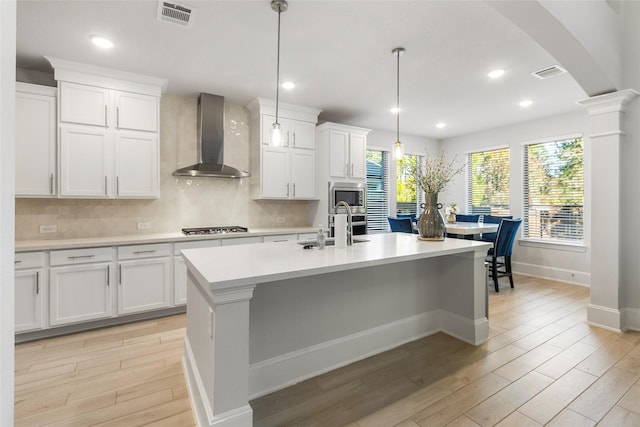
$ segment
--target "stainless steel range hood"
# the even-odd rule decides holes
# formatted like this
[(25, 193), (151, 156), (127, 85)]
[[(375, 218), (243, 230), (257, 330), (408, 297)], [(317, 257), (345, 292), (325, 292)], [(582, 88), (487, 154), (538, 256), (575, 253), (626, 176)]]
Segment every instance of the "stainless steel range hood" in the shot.
[(198, 114), (197, 118), (198, 140), (198, 159), (199, 163), (176, 170), (172, 175), (176, 176), (230, 178), (241, 178), (251, 176), (248, 172), (224, 164), (224, 97), (216, 95), (201, 93), (198, 98)]

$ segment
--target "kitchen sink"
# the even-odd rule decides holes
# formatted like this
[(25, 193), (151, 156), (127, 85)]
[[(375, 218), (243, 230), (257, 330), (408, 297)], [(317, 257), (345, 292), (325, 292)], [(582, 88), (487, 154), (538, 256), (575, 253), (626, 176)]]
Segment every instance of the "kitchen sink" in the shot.
[[(309, 241), (300, 241), (296, 242), (300, 245), (307, 246), (317, 246), (317, 240), (311, 240)], [(369, 240), (361, 238), (354, 237), (353, 240), (353, 244), (358, 243), (369, 242)], [(325, 242), (326, 247), (327, 246), (334, 246), (335, 242), (334, 238), (327, 238)]]

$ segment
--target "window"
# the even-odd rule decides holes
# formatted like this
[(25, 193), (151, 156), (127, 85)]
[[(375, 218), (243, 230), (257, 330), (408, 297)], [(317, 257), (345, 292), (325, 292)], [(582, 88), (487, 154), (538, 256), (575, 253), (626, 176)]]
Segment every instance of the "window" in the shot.
[(418, 188), (415, 176), (412, 172), (416, 168), (417, 162), (421, 161), (421, 157), (416, 155), (406, 155), (401, 159), (397, 160), (396, 192), (397, 214), (414, 214), (418, 213), (418, 206), (422, 199), (422, 195)]
[(366, 164), (367, 178), (367, 212), (368, 230), (384, 231), (388, 231), (388, 223), (387, 219), (388, 213), (388, 162), (389, 152), (373, 150), (367, 150), (367, 160)]
[(499, 149), (477, 152), (467, 154), (467, 166), (468, 170), (467, 177), (467, 213), (489, 214), (498, 216), (509, 215), (510, 211), (509, 201), (510, 177), (510, 153), (509, 148)]
[(532, 239), (581, 241), (583, 237), (583, 203), (584, 199), (583, 182), (583, 139), (578, 137), (546, 142), (525, 145), (523, 155), (524, 162), (523, 193), (524, 204), (523, 208), (523, 237)]

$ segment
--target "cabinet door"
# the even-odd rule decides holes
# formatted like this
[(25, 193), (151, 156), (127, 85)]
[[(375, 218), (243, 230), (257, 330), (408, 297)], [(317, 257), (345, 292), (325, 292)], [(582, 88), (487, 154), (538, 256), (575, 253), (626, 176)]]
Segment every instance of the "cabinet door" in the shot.
[(15, 274), (15, 332), (20, 332), (42, 328), (42, 268), (35, 270), (18, 270)]
[(366, 179), (366, 137), (362, 135), (350, 134), (349, 139), (349, 152), (350, 168), (349, 175), (353, 178), (359, 178)]
[(279, 147), (262, 146), (262, 196), (266, 198), (289, 198), (291, 190), (289, 180), (289, 156), (288, 149)]
[(62, 267), (55, 267), (50, 269), (50, 286), (49, 290), (50, 318), (50, 324), (53, 326), (111, 317), (113, 313), (113, 302), (111, 280), (111, 264), (100, 263)]
[(109, 152), (108, 131), (100, 129), (85, 127), (60, 127), (60, 193), (62, 197), (68, 196), (77, 197), (106, 197), (109, 193), (108, 183), (109, 169)]
[(349, 141), (349, 134), (346, 132), (331, 130), (329, 136), (329, 152), (330, 156), (329, 173), (331, 177), (347, 177), (350, 168), (348, 158), (349, 153), (348, 149)]
[(64, 82), (60, 82), (60, 122), (106, 127), (108, 124), (108, 109), (110, 92), (109, 89), (79, 84)]
[(116, 171), (116, 197), (159, 197), (159, 151), (157, 135), (139, 132), (131, 133), (118, 132), (116, 139), (116, 159), (115, 163)]
[(175, 256), (174, 259), (174, 305), (185, 305), (187, 301), (187, 269), (183, 256)]
[(118, 314), (127, 314), (167, 307), (170, 305), (170, 291), (169, 258), (153, 258), (151, 259), (120, 262), (118, 268)]
[(309, 199), (315, 197), (315, 152), (308, 150), (301, 150), (295, 149), (292, 153), (292, 192), (291, 197), (297, 199)]
[(158, 132), (158, 98), (154, 96), (125, 92), (115, 92), (116, 113), (115, 128), (126, 130), (136, 130), (154, 132)]
[(310, 122), (292, 120), (289, 122), (291, 145), (292, 147), (296, 148), (315, 149), (315, 124)]
[(24, 196), (55, 196), (55, 187), (54, 183), (56, 156), (56, 134), (55, 97), (29, 93), (17, 92), (16, 97), (15, 160), (16, 186), (15, 194), (17, 197)]

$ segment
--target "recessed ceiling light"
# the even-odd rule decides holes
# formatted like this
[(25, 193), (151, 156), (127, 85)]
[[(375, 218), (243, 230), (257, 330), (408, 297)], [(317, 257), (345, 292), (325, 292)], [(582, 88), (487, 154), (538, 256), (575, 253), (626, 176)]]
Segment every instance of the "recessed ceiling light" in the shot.
[(92, 34), (89, 38), (93, 43), (95, 45), (102, 48), (108, 49), (113, 47), (114, 45), (111, 41), (101, 36), (93, 35)]
[(496, 69), (494, 70), (493, 70), (488, 73), (488, 77), (495, 79), (501, 77), (505, 74), (505, 70), (503, 69)]
[(289, 90), (294, 89), (296, 85), (295, 84), (295, 83), (290, 81), (286, 81), (281, 84), (282, 88)]
[(533, 101), (529, 99), (525, 99), (520, 102), (519, 105), (524, 108), (531, 106), (533, 103)]
[(390, 110), (391, 113), (396, 114), (397, 114), (402, 111), (400, 107), (392, 107)]
[(446, 123), (442, 122), (440, 122), (436, 124), (436, 127), (441, 129), (447, 126)]

